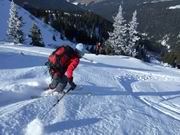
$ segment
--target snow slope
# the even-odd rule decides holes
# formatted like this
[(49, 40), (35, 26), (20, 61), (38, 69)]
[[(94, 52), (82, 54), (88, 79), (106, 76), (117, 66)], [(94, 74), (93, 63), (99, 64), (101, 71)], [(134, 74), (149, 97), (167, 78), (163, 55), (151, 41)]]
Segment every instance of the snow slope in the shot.
[[(23, 30), (23, 31), (25, 34), (26, 44), (29, 44), (31, 42), (28, 36), (30, 34), (30, 30), (32, 27), (33, 22), (35, 22), (37, 24), (38, 28), (40, 28), (45, 45), (51, 45), (68, 44), (72, 44), (72, 43), (68, 41), (64, 41), (60, 39), (60, 33), (58, 32), (50, 26), (44, 23), (40, 20), (35, 17), (28, 12), (22, 8), (18, 6), (17, 7), (18, 14), (20, 17), (21, 15), (24, 23)], [(6, 37), (6, 33), (8, 25), (9, 13), (10, 5), (10, 1), (8, 0), (0, 0), (0, 41), (3, 41), (7, 39)], [(57, 41), (53, 41), (52, 38), (53, 34), (55, 34)]]
[(152, 64), (146, 63), (136, 59), (124, 56), (98, 56), (87, 54), (84, 56), (89, 59), (81, 59), (80, 65), (78, 67), (75, 71), (74, 76), (75, 82), (79, 85), (83, 86), (83, 89), (74, 91), (64, 97), (55, 108), (53, 108), (51, 112), (47, 112), (57, 100), (57, 96), (42, 97), (42, 98), (33, 99), (29, 98), (34, 95), (39, 95), (43, 92), (43, 88), (47, 86), (50, 81), (50, 78), (46, 68), (43, 66), (47, 59), (47, 56), (54, 50), (45, 48), (29, 47), (7, 45), (9, 43), (0, 43), (0, 100), (0, 135), (20, 135), (24, 134), (28, 135), (32, 133), (32, 135), (68, 135), (72, 134), (77, 135), (159, 135), (180, 135), (180, 71), (176, 69), (168, 68)]
[(175, 5), (177, 6), (172, 6), (168, 8), (170, 9), (180, 9), (180, 5)]
[(155, 3), (164, 2), (173, 1), (175, 0), (153, 0), (149, 3)]

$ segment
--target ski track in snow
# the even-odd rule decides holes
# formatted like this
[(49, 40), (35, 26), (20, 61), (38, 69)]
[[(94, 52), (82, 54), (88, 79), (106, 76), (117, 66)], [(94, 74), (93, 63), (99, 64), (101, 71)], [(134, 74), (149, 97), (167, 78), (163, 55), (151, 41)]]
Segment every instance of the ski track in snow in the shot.
[[(120, 79), (120, 82), (127, 91), (129, 91), (129, 93), (136, 98), (137, 98), (150, 106), (162, 112), (163, 113), (168, 115), (178, 120), (180, 120), (180, 111), (179, 113), (180, 108), (180, 104), (175, 105), (170, 102), (167, 101), (163, 98), (169, 95), (170, 96), (176, 95), (180, 95), (180, 91), (175, 91), (155, 92), (157, 91), (151, 92), (136, 92), (136, 82), (137, 84), (140, 80), (142, 84), (142, 81), (148, 82), (154, 81), (153, 83), (157, 82), (155, 81), (163, 82), (165, 83), (169, 81), (173, 81), (179, 83), (180, 78), (178, 78), (170, 76), (165, 76), (153, 75), (151, 74), (147, 75), (142, 73), (136, 74), (134, 72), (134, 75), (128, 74), (122, 77), (117, 78)], [(154, 97), (156, 96), (161, 99), (158, 99), (155, 103), (154, 98), (151, 98), (151, 96)], [(161, 102), (162, 100), (167, 102), (164, 102), (166, 103)], [(132, 86), (133, 83), (133, 88)], [(178, 90), (180, 90), (179, 88)]]
[[(42, 120), (44, 127), (44, 134), (47, 135), (88, 134), (90, 135), (95, 134), (99, 135), (101, 134), (114, 135), (125, 134), (132, 135), (136, 134), (145, 135), (159, 134), (168, 135), (178, 135), (180, 132), (180, 105), (178, 101), (180, 101), (180, 92), (179, 88), (180, 80), (180, 72), (176, 70), (171, 70), (171, 73), (166, 72), (171, 69), (166, 69), (159, 66), (149, 66), (143, 63), (141, 63), (142, 68), (135, 65), (133, 66), (122, 65), (127, 63), (125, 56), (117, 59), (110, 57), (87, 55), (88, 59), (95, 59), (90, 61), (83, 59), (74, 74), (76, 83), (83, 86), (83, 90), (77, 91), (72, 91), (72, 93), (64, 97), (57, 106), (48, 113), (52, 106), (57, 100), (58, 96), (52, 96), (35, 99), (30, 98), (31, 95), (40, 95), (43, 91), (42, 89), (51, 81), (46, 70), (46, 69), (41, 66), (52, 50), (33, 48), (27, 47), (21, 47), (7, 46), (0, 45), (1, 50), (0, 55), (4, 52), (13, 53), (12, 57), (15, 56), (17, 59), (21, 57), (41, 57), (45, 60), (39, 62), (37, 66), (32, 66), (30, 62), (29, 65), (24, 62), (20, 66), (23, 68), (11, 69), (12, 70), (4, 69), (0, 70), (0, 81), (1, 79), (0, 92), (2, 95), (0, 101), (0, 134), (14, 135), (18, 134), (19, 135), (24, 134), (27, 125), (36, 118), (41, 118), (45, 116)], [(113, 63), (114, 59), (116, 60), (121, 59), (120, 67), (117, 62)], [(129, 59), (129, 63), (135, 61), (135, 59)], [(169, 85), (174, 85), (172, 90)], [(18, 53), (17, 50), (25, 54)], [(107, 61), (111, 61), (108, 66)], [(12, 98), (8, 100), (4, 97)], [(167, 90), (163, 86), (167, 86)], [(16, 56), (14, 54), (16, 49)]]

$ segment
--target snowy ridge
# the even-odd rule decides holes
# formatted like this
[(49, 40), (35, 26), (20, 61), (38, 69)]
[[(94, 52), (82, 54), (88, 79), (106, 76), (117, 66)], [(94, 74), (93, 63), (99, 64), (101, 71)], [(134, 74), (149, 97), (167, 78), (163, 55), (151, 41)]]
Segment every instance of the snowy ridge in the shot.
[[(152, 64), (145, 63), (139, 60), (125, 56), (98, 56), (87, 54), (84, 56), (90, 60), (82, 59), (77, 69), (75, 70), (74, 77), (76, 84), (83, 86), (83, 89), (79, 91), (73, 91), (62, 99), (59, 103), (51, 112), (47, 113), (52, 106), (57, 100), (57, 96), (42, 97), (42, 98), (33, 99), (29, 98), (34, 95), (41, 95), (43, 91), (50, 81), (50, 77), (45, 66), (43, 66), (47, 59), (47, 56), (54, 50), (46, 48), (29, 47), (10, 45), (7, 43), (0, 44), (0, 62), (1, 60), (0, 70), (0, 134), (17, 134), (19, 135), (24, 134), (28, 135), (29, 130), (33, 127), (39, 127), (37, 135), (58, 135), (60, 134), (65, 135), (69, 134), (88, 135), (97, 134), (116, 135), (123, 134), (134, 135), (138, 134), (143, 135), (152, 135), (157, 134), (170, 135), (178, 135), (180, 131), (180, 72), (179, 70)], [(44, 114), (45, 118), (41, 119)], [(3, 59), (5, 55), (6, 60)]]
[(175, 5), (177, 6), (172, 6), (168, 8), (170, 9), (179, 9), (180, 7), (180, 5)]
[[(40, 29), (42, 34), (43, 40), (46, 46), (47, 45), (58, 45), (67, 44), (71, 45), (72, 43), (69, 41), (64, 41), (60, 39), (60, 33), (58, 32), (54, 29), (48, 25), (44, 23), (40, 20), (33, 16), (28, 12), (22, 8), (17, 5), (17, 9), (19, 17), (20, 16), (22, 16), (23, 22), (24, 22), (23, 31), (25, 34), (26, 45), (27, 44), (29, 44), (31, 42), (29, 38), (27, 38), (30, 33), (30, 30), (32, 26), (33, 22), (35, 22)], [(8, 25), (9, 13), (10, 5), (10, 1), (8, 0), (1, 0), (0, 3), (0, 24), (1, 28), (0, 33), (0, 41), (2, 41), (6, 40), (6, 33)], [(52, 39), (53, 33), (56, 37), (57, 41), (53, 41)]]
[(174, 1), (172, 0), (152, 0), (151, 3), (156, 3), (163, 2)]

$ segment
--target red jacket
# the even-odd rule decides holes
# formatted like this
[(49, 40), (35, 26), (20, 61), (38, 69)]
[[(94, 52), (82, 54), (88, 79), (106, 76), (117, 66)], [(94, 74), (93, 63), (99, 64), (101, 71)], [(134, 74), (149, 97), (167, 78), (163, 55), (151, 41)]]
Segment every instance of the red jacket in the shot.
[[(74, 69), (78, 66), (80, 59), (79, 55), (75, 52), (76, 53), (72, 53), (74, 54), (69, 58), (71, 59), (65, 60), (66, 62), (64, 64), (65, 65), (63, 69), (64, 72), (60, 72), (58, 69), (52, 68), (50, 70), (52, 77), (55, 76), (62, 76), (66, 74), (67, 78), (70, 80), (74, 79), (73, 78), (73, 73)], [(63, 63), (63, 60), (67, 58), (65, 56), (64, 59), (62, 57), (61, 62)]]
[(67, 70), (66, 71), (67, 78), (70, 80), (73, 78), (73, 73), (74, 69), (78, 66), (80, 60), (78, 59), (80, 59), (78, 55), (72, 55), (74, 56), (70, 59)]

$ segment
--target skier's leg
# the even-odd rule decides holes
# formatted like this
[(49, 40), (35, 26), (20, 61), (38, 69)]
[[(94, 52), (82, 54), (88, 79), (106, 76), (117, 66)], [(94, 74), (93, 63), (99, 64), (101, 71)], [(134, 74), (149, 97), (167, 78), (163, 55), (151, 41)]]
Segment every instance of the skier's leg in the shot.
[(55, 89), (57, 86), (59, 82), (60, 78), (58, 76), (54, 76), (52, 77), (52, 81), (49, 85), (50, 90), (51, 89)]
[(58, 92), (62, 92), (66, 86), (68, 81), (67, 77), (65, 75), (59, 79), (59, 82), (56, 88), (57, 93)]

